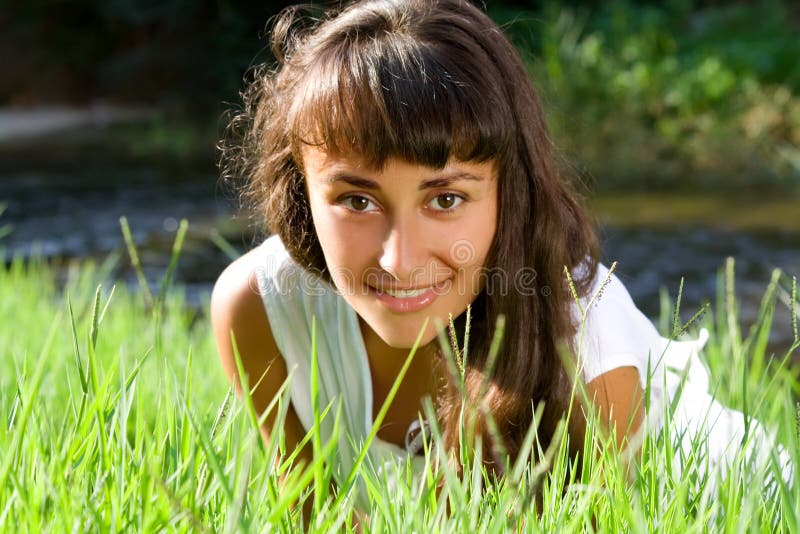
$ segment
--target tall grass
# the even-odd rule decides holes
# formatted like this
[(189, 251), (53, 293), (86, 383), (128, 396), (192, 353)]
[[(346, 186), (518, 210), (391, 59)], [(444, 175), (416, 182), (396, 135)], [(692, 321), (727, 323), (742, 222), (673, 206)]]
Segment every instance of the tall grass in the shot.
[[(207, 317), (186, 307), (180, 289), (164, 287), (149, 299), (126, 286), (109, 287), (109, 266), (85, 261), (71, 266), (62, 288), (52, 267), (42, 261), (14, 261), (0, 268), (0, 414), (0, 528), (4, 531), (276, 531), (294, 532), (301, 527), (314, 532), (362, 529), (367, 532), (638, 531), (693, 532), (722, 531), (798, 532), (800, 490), (782, 480), (775, 465), (755, 470), (744, 455), (720, 481), (703, 470), (702, 443), (696, 443), (679, 473), (672, 468), (680, 449), (669, 432), (645, 437), (630, 474), (626, 472), (624, 457), (594, 431), (597, 421), (589, 421), (583, 470), (574, 469), (564, 447), (538, 451), (534, 433), (528, 432), (526, 453), (499, 482), (492, 482), (477, 460), (481, 451), (462, 451), (465, 468), (459, 478), (441, 449), (435, 423), (425, 450), (428, 468), (420, 478), (405, 463), (377, 466), (367, 453), (347, 484), (331, 484), (335, 441), (309, 435), (316, 457), (311, 465), (302, 465), (283, 442), (279, 426), (288, 400), (285, 389), (270, 408), (279, 414), (273, 441), (266, 447), (257, 432), (259, 417), (248, 400), (235, 397), (220, 371)], [(777, 272), (766, 291), (758, 323), (745, 333), (738, 322), (732, 263), (721, 274), (717, 303), (687, 329), (706, 326), (713, 332), (704, 354), (721, 400), (765, 422), (797, 464), (800, 459), (796, 398), (800, 385), (788, 358), (799, 342), (779, 356), (765, 353), (773, 313), (791, 313), (783, 306), (776, 310), (775, 292), (797, 292)], [(666, 326), (680, 329), (680, 315), (665, 304)], [(356, 512), (358, 488), (366, 492), (369, 510)], [(334, 407), (319, 406), (318, 419), (336, 416)], [(306, 524), (299, 502), (309, 501), (312, 512)], [(528, 455), (544, 460), (528, 463)]]

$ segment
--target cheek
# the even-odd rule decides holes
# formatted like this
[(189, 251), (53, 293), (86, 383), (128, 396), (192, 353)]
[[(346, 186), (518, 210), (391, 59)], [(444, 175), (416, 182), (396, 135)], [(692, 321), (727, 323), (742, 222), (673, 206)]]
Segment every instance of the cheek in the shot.
[(309, 196), (309, 202), (312, 219), (317, 238), (322, 249), (328, 268), (334, 272), (338, 266), (341, 253), (337, 253), (337, 249), (341, 246), (338, 242), (337, 235), (341, 234), (337, 230), (336, 224), (328, 204), (324, 199), (317, 196), (312, 192)]
[(307, 196), (310, 210), (313, 222), (318, 234), (319, 234), (320, 229), (325, 227), (327, 214), (325, 208), (326, 203), (323, 198), (320, 198), (319, 194), (312, 190), (311, 191), (307, 190)]
[(448, 250), (443, 251), (451, 264), (455, 267), (466, 269), (478, 268), (484, 264), (495, 234), (496, 226), (494, 215), (485, 210), (465, 219), (448, 233), (442, 236), (442, 243), (447, 243)]
[(309, 201), (310, 209), (314, 226), (317, 236), (324, 251), (330, 250), (337, 243), (337, 236), (341, 233), (338, 229), (337, 220), (333, 211), (332, 207), (324, 196), (320, 194), (316, 194), (312, 191), (309, 195)]
[(333, 274), (337, 271), (355, 272), (368, 263), (370, 251), (370, 245), (373, 241), (374, 227), (365, 228), (364, 225), (354, 224), (343, 219), (336, 207), (331, 205), (325, 198), (315, 198), (311, 197), (310, 202), (312, 218), (318, 239), (327, 263)]
[(476, 239), (478, 248), (480, 251), (480, 263), (483, 264), (494, 239), (497, 227), (497, 206), (495, 202), (491, 202), (488, 208), (482, 213), (482, 217), (479, 225), (475, 230), (477, 237)]

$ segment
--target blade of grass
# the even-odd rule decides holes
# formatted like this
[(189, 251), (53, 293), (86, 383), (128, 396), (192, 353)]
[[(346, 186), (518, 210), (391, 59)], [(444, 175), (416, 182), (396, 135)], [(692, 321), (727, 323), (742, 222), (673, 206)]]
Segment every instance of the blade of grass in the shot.
[(173, 242), (169, 263), (161, 282), (157, 299), (162, 306), (166, 295), (166, 294), (175, 272), (182, 248), (188, 228), (188, 220), (182, 219), (177, 230), (175, 238)]
[(12, 446), (4, 451), (3, 460), (0, 466), (0, 488), (5, 488), (8, 477), (26, 434), (26, 428), (34, 407), (38, 405), (35, 401), (38, 395), (45, 369), (49, 360), (48, 356), (62, 315), (57, 314), (51, 323), (42, 348), (39, 354), (36, 367), (30, 381), (26, 400), (22, 403), (23, 409), (15, 427), (12, 442)]
[(679, 336), (680, 315), (681, 301), (683, 292), (684, 284), (684, 277), (681, 277), (680, 283), (675, 306), (672, 324), (672, 332), (671, 336), (674, 340)]
[(341, 505), (341, 500), (346, 493), (352, 486), (359, 470), (368, 453), (369, 447), (376, 436), (388, 411), (390, 405), (396, 395), (408, 369), (417, 351), (423, 335), (428, 325), (428, 319), (426, 318), (416, 340), (413, 345), (410, 352), (398, 374), (380, 409), (373, 422), (373, 426), (368, 435), (346, 479), (342, 489), (336, 499), (335, 506)]
[(209, 233), (210, 240), (232, 261), (238, 259), (242, 254), (226, 239), (222, 236), (216, 228), (213, 228)]
[(130, 257), (131, 263), (134, 268), (139, 284), (144, 296), (145, 302), (148, 307), (152, 308), (154, 304), (154, 299), (142, 268), (137, 249), (133, 240), (127, 218), (123, 216), (119, 220), (125, 243)]

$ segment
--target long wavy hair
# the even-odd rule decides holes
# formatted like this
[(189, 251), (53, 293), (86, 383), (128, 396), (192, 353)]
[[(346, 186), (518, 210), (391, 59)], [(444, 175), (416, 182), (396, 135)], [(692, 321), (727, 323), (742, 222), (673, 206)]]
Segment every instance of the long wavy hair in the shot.
[[(477, 433), (515, 457), (533, 417), (533, 406), (544, 400), (546, 413), (539, 427), (539, 442), (548, 443), (567, 405), (571, 384), (558, 349), (571, 345), (576, 331), (571, 292), (563, 268), (579, 275), (574, 281), (580, 295), (585, 293), (595, 275), (598, 253), (597, 237), (570, 183), (558, 174), (541, 105), (520, 56), (496, 24), (479, 8), (465, 0), (362, 0), (322, 14), (299, 7), (287, 8), (273, 21), (271, 42), (276, 64), (257, 67), (243, 96), (244, 108), (232, 119), (221, 162), (223, 177), (243, 179), (243, 199), (265, 218), (267, 230), (279, 235), (294, 260), (331, 281), (311, 217), (300, 155), (303, 144), (318, 145), (337, 155), (357, 154), (378, 170), (390, 157), (441, 169), (451, 156), (463, 161), (496, 161), (498, 173), (498, 222), (485, 268), (494, 273), (535, 272), (537, 291), (494, 291), (489, 283), (472, 304), (465, 386), (468, 398), (475, 402), (484, 385), (483, 412), (477, 415)], [(447, 447), (459, 447), (459, 419), (463, 398), (453, 383), (441, 395), (436, 409)], [(507, 318), (499, 354), (491, 372), (485, 370), (495, 323), (501, 315)], [(463, 314), (455, 320), (456, 335), (462, 339), (466, 320)], [(488, 434), (487, 412), (495, 424)]]

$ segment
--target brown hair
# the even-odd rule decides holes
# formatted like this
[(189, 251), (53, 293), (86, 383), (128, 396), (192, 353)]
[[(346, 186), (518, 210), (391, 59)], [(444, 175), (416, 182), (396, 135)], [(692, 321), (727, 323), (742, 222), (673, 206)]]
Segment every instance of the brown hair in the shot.
[[(245, 178), (245, 198), (265, 217), (269, 231), (278, 234), (296, 262), (330, 279), (312, 221), (306, 196), (300, 151), (303, 143), (319, 145), (336, 154), (356, 154), (378, 169), (391, 157), (441, 169), (451, 156), (463, 161), (496, 161), (498, 172), (498, 225), (485, 267), (492, 272), (514, 273), (534, 269), (539, 292), (497, 292), (489, 284), (473, 303), (466, 380), (468, 394), (475, 401), (482, 382), (488, 379), (485, 401), (506, 451), (515, 456), (533, 416), (532, 405), (546, 401), (544, 423), (539, 432), (540, 441), (547, 443), (568, 401), (570, 383), (559, 355), (560, 344), (571, 345), (576, 329), (571, 312), (572, 298), (563, 271), (583, 265), (575, 285), (584, 294), (595, 275), (598, 249), (595, 233), (570, 187), (556, 169), (542, 110), (527, 71), (513, 46), (486, 14), (466, 0), (363, 0), (315, 20), (296, 7), (284, 11), (274, 22), (271, 45), (278, 64), (275, 68), (260, 67), (244, 96), (245, 108), (232, 122), (233, 142), (223, 153), (223, 175)], [(445, 443), (452, 448), (458, 447), (461, 398), (451, 386), (438, 407)], [(490, 377), (484, 374), (493, 328), (500, 315), (507, 317), (500, 353)], [(485, 420), (480, 417), (478, 431), (488, 439)], [(456, 330), (463, 334), (464, 314), (456, 320)]]

